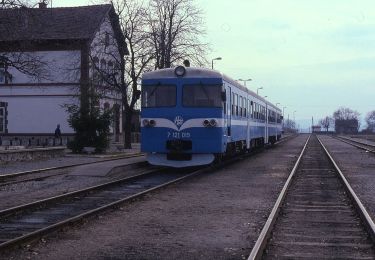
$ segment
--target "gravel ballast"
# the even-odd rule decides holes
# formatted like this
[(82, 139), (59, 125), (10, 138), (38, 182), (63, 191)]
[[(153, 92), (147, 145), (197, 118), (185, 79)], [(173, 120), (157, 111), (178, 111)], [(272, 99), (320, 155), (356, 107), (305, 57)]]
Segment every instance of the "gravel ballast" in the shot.
[(367, 152), (364, 150), (360, 149), (329, 136), (319, 136), (320, 139), (326, 147), (340, 168), (355, 192), (357, 194), (369, 213), (373, 220), (375, 219), (375, 177), (375, 154)]
[(206, 174), (155, 192), (129, 204), (125, 204), (119, 209), (105, 213), (82, 224), (50, 235), (34, 245), (10, 252), (2, 257), (6, 259), (246, 259), (260, 232), (286, 179), (296, 160), (308, 136), (301, 135), (275, 147), (254, 155), (233, 165), (227, 166), (210, 174)]

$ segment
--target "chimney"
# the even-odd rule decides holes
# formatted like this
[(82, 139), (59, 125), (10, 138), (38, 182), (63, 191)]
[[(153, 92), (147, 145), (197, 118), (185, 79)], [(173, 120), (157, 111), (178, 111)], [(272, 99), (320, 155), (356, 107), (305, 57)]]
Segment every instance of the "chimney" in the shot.
[(47, 3), (44, 1), (43, 1), (39, 3), (39, 9), (43, 9), (47, 8)]

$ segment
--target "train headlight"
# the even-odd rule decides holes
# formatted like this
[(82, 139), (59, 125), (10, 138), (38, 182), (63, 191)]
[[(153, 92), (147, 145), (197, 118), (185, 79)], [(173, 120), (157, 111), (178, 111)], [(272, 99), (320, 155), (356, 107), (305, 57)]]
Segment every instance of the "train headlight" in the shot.
[(149, 126), (154, 127), (156, 125), (156, 121), (152, 119), (149, 121)]
[(142, 122), (144, 127), (145, 125), (146, 127), (149, 126), (150, 123), (148, 119), (144, 119)]
[(175, 71), (174, 71), (176, 76), (181, 77), (185, 75), (186, 71), (185, 67), (181, 66), (177, 66), (175, 69)]
[(210, 121), (210, 125), (211, 127), (215, 127), (217, 125), (217, 121), (215, 119), (211, 119)]
[(208, 127), (210, 126), (210, 121), (206, 119), (203, 121), (203, 126)]

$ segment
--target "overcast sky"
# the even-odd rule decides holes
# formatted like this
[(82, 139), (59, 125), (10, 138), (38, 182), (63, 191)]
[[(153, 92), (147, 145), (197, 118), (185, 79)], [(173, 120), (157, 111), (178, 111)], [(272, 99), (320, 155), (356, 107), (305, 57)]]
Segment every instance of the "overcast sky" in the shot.
[[(211, 44), (212, 51), (207, 59), (222, 57), (221, 61), (215, 61), (214, 65), (216, 69), (235, 79), (253, 79), (246, 85), (253, 90), (261, 86), (263, 89), (258, 92), (274, 103), (280, 103), (279, 107), (285, 107), (285, 117), (295, 118), (302, 129), (311, 126), (311, 118), (314, 117), (315, 123), (321, 118), (332, 113), (342, 105), (360, 111), (362, 120), (368, 111), (375, 109), (375, 1), (367, 0), (232, 0), (195, 0), (197, 5), (203, 9), (207, 28), (206, 40)], [(90, 4), (90, 0), (53, 0), (53, 6), (73, 6)]]

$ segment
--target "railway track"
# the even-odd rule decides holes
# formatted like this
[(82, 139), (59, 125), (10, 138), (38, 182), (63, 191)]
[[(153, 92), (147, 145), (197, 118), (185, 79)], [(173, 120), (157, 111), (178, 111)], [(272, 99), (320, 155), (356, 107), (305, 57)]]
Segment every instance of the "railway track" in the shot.
[[(67, 173), (53, 173), (53, 171), (58, 170), (66, 169), (84, 165), (88, 165), (105, 162), (136, 157), (142, 156), (142, 154), (133, 154), (135, 155), (122, 156), (114, 158), (96, 161), (95, 162), (83, 163), (74, 164), (61, 166), (44, 168), (27, 171), (17, 172), (16, 173), (0, 174), (0, 186), (15, 184), (23, 182), (34, 181), (41, 181), (48, 178), (66, 174)], [(282, 143), (291, 139), (297, 135), (291, 135), (286, 137), (285, 137), (278, 141), (275, 145)], [(45, 175), (39, 175), (34, 177), (33, 175), (45, 172), (51, 172), (51, 174)], [(23, 177), (30, 175), (33, 176), (26, 178)], [(21, 177), (21, 179), (17, 178)]]
[(309, 138), (276, 203), (250, 255), (248, 259), (271, 259), (275, 258), (290, 259), (300, 258), (321, 259), (327, 258), (334, 259), (375, 259), (374, 241), (375, 237), (375, 226), (362, 204), (329, 154), (318, 138), (314, 135)]
[(66, 173), (52, 173), (52, 174), (34, 177), (29, 178), (21, 180), (15, 180), (20, 177), (24, 177), (30, 175), (34, 175), (39, 173), (50, 172), (57, 170), (61, 170), (75, 167), (79, 166), (95, 164), (105, 162), (118, 160), (136, 157), (142, 156), (142, 154), (133, 154), (135, 155), (130, 155), (113, 158), (109, 159), (99, 160), (94, 162), (80, 163), (73, 164), (53, 167), (44, 168), (27, 171), (18, 172), (5, 174), (0, 174), (0, 186), (7, 185), (13, 183), (18, 183), (24, 181), (37, 181), (42, 180), (46, 178), (52, 177), (64, 174)]
[(375, 145), (370, 144), (354, 140), (339, 136), (337, 136), (333, 138), (335, 138), (341, 141), (356, 147), (363, 150), (373, 153), (375, 153)]
[(197, 170), (191, 169), (180, 170), (168, 169), (159, 169), (118, 180), (62, 195), (3, 210), (0, 211), (0, 249), (2, 249), (22, 243), (26, 241), (38, 238), (54, 230), (102, 211), (138, 197), (142, 196), (147, 193), (201, 173), (206, 169)]
[[(37, 239), (44, 235), (62, 227), (105, 210), (136, 198), (155, 190), (216, 168), (216, 164), (214, 167), (178, 169), (155, 169), (133, 176), (72, 192), (65, 194), (18, 206), (0, 211), (0, 249), (4, 249), (21, 244), (27, 241)], [(230, 164), (242, 159), (245, 156), (240, 156), (236, 158), (232, 158), (220, 164), (221, 166)], [(280, 141), (283, 142), (291, 138)]]

